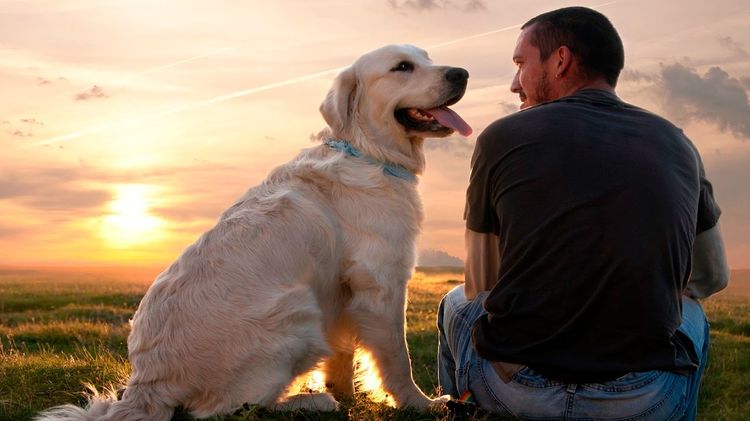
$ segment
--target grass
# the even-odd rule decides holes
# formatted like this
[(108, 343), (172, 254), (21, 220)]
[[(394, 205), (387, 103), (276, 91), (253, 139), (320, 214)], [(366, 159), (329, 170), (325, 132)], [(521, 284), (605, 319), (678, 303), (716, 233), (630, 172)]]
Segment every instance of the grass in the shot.
[[(83, 383), (91, 383), (100, 389), (124, 381), (129, 373), (126, 342), (128, 323), (152, 277), (129, 277), (111, 271), (107, 274), (64, 271), (4, 270), (0, 271), (0, 420), (29, 420), (40, 410), (64, 403), (85, 404)], [(745, 420), (750, 412), (750, 271), (735, 272), (729, 291), (705, 301), (704, 305), (712, 324), (712, 349), (699, 401), (699, 420)], [(437, 341), (435, 317), (438, 302), (441, 296), (463, 280), (463, 272), (455, 270), (419, 270), (410, 284), (410, 301), (407, 314), (409, 343), (416, 383), (428, 394), (437, 394), (435, 352)], [(343, 402), (341, 411), (329, 414), (311, 412), (277, 413), (253, 407), (232, 416), (213, 419), (228, 421), (277, 419), (331, 420), (444, 420), (446, 415), (396, 410), (382, 403), (374, 403), (362, 392), (358, 392), (353, 401)], [(178, 411), (174, 420), (191, 420), (191, 416)]]

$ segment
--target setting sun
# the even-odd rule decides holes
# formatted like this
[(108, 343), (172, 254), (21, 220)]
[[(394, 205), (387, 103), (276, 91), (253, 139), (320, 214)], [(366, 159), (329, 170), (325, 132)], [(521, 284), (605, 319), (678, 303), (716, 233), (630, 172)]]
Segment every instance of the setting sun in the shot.
[(162, 235), (161, 227), (165, 224), (161, 219), (150, 214), (150, 199), (151, 189), (147, 185), (130, 184), (118, 186), (116, 198), (109, 204), (110, 212), (104, 219), (99, 232), (105, 240), (116, 248), (125, 248), (154, 241)]

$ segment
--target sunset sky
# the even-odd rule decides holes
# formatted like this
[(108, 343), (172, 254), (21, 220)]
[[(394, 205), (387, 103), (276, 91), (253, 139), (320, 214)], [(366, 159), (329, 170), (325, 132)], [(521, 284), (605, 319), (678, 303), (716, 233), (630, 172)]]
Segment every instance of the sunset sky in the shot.
[(721, 221), (731, 268), (750, 268), (750, 5), (746, 0), (629, 0), (574, 3), (554, 0), (404, 0), (156, 1), (64, 0), (0, 1), (0, 265), (166, 265), (215, 222), (220, 213), (249, 188), (261, 182), (270, 169), (293, 158), (325, 124), (317, 109), (338, 70), (366, 52), (390, 43), (410, 43), (427, 49), (435, 63), (465, 67), (471, 74), (465, 98), (453, 108), (475, 129), (470, 138), (455, 137), (427, 141), (427, 169), (419, 182), (426, 215), (419, 247), (443, 251), (463, 259), (463, 205), (475, 137), (493, 120), (518, 110), (519, 100), (508, 90), (515, 68), (510, 58), (522, 23), (541, 12), (575, 4), (597, 8), (611, 19), (625, 43), (626, 67), (617, 90), (619, 97), (669, 118), (685, 130), (700, 151), (723, 213)]

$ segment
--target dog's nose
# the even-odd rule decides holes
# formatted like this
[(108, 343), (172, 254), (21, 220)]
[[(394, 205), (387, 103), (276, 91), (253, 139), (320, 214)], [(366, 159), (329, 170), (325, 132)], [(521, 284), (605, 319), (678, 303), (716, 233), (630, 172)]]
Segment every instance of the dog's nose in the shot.
[(445, 78), (450, 82), (457, 83), (464, 82), (468, 79), (469, 75), (468, 71), (462, 68), (453, 67), (448, 69), (445, 74)]

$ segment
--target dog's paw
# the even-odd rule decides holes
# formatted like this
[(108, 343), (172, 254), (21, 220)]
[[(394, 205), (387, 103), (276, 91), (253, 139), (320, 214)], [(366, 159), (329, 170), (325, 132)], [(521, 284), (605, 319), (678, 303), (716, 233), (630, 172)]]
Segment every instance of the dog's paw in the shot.
[(446, 406), (445, 406), (447, 402), (451, 400), (450, 395), (444, 395), (437, 398), (431, 400), (427, 407), (429, 411), (437, 412), (445, 410)]
[(397, 408), (411, 408), (423, 411), (440, 411), (444, 410), (446, 402), (450, 400), (450, 396), (448, 395), (443, 396), (433, 399), (428, 398), (427, 396), (421, 395), (405, 401), (397, 402)]
[(327, 412), (337, 411), (339, 408), (339, 402), (335, 400), (331, 394), (327, 393), (305, 393), (296, 395), (290, 396), (275, 405), (273, 409), (277, 411), (291, 411), (303, 409), (304, 410)]
[(324, 396), (323, 397), (318, 398), (314, 407), (316, 411), (329, 412), (338, 411), (340, 405), (338, 401), (332, 396), (328, 394), (320, 394)]

